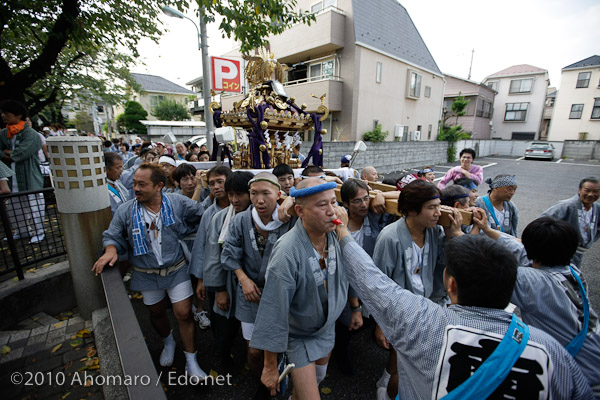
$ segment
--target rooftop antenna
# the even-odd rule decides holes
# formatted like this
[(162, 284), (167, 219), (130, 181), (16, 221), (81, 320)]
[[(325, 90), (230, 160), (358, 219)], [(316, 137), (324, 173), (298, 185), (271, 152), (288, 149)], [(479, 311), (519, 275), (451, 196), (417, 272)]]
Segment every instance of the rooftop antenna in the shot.
[(472, 49), (472, 53), (470, 65), (468, 76), (468, 80), (472, 79), (471, 78), (471, 74), (473, 61), (474, 52), (474, 49)]

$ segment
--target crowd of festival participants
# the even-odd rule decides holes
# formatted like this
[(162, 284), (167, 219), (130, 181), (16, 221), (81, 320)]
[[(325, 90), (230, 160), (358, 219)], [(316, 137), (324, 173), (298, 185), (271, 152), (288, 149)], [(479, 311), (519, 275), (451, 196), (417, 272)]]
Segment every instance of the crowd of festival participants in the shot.
[[(372, 395), (378, 399), (454, 398), (459, 399), (504, 396), (515, 398), (599, 398), (600, 394), (600, 332), (597, 315), (589, 304), (587, 284), (581, 266), (583, 254), (598, 238), (600, 182), (592, 176), (582, 179), (572, 198), (557, 203), (528, 225), (518, 239), (518, 208), (511, 200), (518, 186), (515, 175), (501, 175), (484, 180), (482, 167), (474, 164), (475, 152), (467, 148), (460, 153), (461, 165), (449, 170), (436, 187), (434, 170), (428, 167), (390, 182), (397, 190), (380, 193), (369, 186), (379, 178), (374, 167), (365, 167), (357, 180), (350, 169), (345, 180), (316, 166), (307, 166), (298, 178), (288, 165), (279, 165), (270, 172), (233, 171), (222, 165), (201, 172), (185, 161), (192, 152), (178, 142), (174, 158), (165, 153), (164, 146), (145, 143), (125, 171), (119, 153), (105, 153), (114, 218), (104, 237), (105, 253), (93, 267), (97, 274), (107, 265), (129, 263), (132, 271), (131, 290), (141, 291), (153, 324), (164, 343), (159, 365), (171, 366), (176, 347), (166, 310), (171, 302), (185, 353), (186, 373), (199, 380), (207, 377), (195, 354), (194, 325), (213, 330), (224, 368), (231, 367), (231, 348), (239, 334), (247, 343), (247, 364), (256, 378), (256, 398), (269, 398), (282, 389), (278, 383), (283, 367), (291, 363), (292, 399), (317, 399), (332, 353), (344, 373), (352, 374), (351, 333), (372, 320), (375, 341), (390, 353)], [(386, 213), (385, 199), (396, 199), (401, 217)], [(444, 206), (449, 212), (450, 226), (442, 227), (438, 223)], [(472, 223), (464, 226), (461, 209), (472, 212)], [(340, 183), (341, 204), (334, 193)]]
[[(165, 368), (172, 365), (177, 346), (166, 310), (172, 307), (186, 361), (185, 372), (196, 381), (208, 378), (196, 353), (195, 329), (213, 329), (223, 369), (231, 368), (231, 348), (239, 334), (247, 343), (247, 364), (256, 378), (256, 399), (271, 397), (283, 388), (279, 383), (283, 367), (291, 365), (292, 399), (317, 399), (332, 353), (344, 374), (353, 374), (350, 335), (365, 325), (372, 325), (374, 339), (389, 355), (372, 395), (378, 399), (475, 399), (492, 398), (587, 399), (600, 397), (600, 332), (597, 313), (591, 308), (582, 262), (585, 252), (599, 238), (600, 182), (594, 177), (581, 178), (572, 198), (558, 202), (529, 224), (518, 239), (518, 208), (511, 200), (518, 186), (516, 175), (500, 175), (484, 180), (482, 167), (474, 163), (476, 152), (465, 148), (460, 154), (460, 165), (449, 170), (437, 185), (431, 166), (388, 182), (398, 190), (382, 192), (372, 190), (379, 177), (374, 167), (365, 167), (359, 174), (347, 167), (348, 156), (342, 157), (342, 178), (317, 166), (307, 166), (298, 178), (288, 165), (279, 165), (270, 172), (233, 171), (222, 165), (200, 172), (190, 162), (209, 159), (207, 148), (177, 142), (172, 152), (165, 144), (138, 141), (133, 143), (106, 141), (104, 154), (113, 220), (103, 236), (104, 253), (92, 268), (97, 275), (107, 266), (118, 267), (132, 290), (141, 292), (155, 329), (165, 343), (158, 362)], [(4, 102), (0, 108), (6, 128), (0, 131), (0, 182), (2, 189), (31, 190), (41, 185), (40, 163), (42, 140), (26, 121), (27, 109), (14, 102)], [(396, 199), (398, 213), (386, 214), (387, 199)], [(449, 225), (439, 226), (442, 211), (448, 212)], [(472, 223), (464, 225), (461, 210), (468, 210)], [(335, 197), (340, 183), (341, 204)]]

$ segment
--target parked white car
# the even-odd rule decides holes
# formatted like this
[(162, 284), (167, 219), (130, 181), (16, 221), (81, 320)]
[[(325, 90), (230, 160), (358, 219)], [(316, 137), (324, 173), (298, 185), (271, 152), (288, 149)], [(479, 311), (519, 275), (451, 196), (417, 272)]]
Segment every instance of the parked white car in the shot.
[(540, 159), (554, 160), (554, 152), (555, 148), (551, 143), (545, 142), (532, 142), (525, 151), (524, 158), (529, 159), (535, 158)]

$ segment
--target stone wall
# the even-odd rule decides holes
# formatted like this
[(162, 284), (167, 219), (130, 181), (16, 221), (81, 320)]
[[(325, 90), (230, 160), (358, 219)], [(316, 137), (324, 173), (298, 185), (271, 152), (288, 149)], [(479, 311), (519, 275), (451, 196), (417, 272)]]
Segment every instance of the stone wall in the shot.
[[(407, 168), (415, 168), (442, 163), (446, 163), (447, 153), (447, 142), (413, 141), (407, 142), (383, 142), (379, 143), (365, 142), (367, 146), (367, 151), (358, 154), (356, 159), (353, 164), (352, 167), (360, 171), (363, 167), (371, 165), (375, 167), (379, 173), (387, 173), (401, 170)], [(340, 164), (340, 160), (343, 155), (352, 154), (355, 142), (323, 142), (324, 160), (323, 164), (325, 168), (339, 168)], [(306, 155), (310, 148), (310, 143), (302, 143), (302, 153)]]
[(564, 140), (564, 146), (562, 156), (570, 159), (581, 160), (589, 160), (595, 158), (600, 158), (600, 154), (596, 153), (595, 150), (597, 142), (590, 140)]

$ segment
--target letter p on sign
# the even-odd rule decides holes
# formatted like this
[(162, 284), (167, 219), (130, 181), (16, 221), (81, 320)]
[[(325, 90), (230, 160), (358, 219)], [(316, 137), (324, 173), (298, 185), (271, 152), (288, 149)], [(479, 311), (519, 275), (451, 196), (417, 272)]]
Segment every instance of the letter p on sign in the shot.
[(216, 57), (211, 57), (212, 73), (212, 82), (213, 90), (217, 91), (236, 92), (241, 92), (240, 62), (239, 61)]

